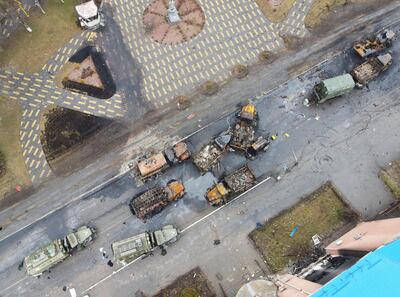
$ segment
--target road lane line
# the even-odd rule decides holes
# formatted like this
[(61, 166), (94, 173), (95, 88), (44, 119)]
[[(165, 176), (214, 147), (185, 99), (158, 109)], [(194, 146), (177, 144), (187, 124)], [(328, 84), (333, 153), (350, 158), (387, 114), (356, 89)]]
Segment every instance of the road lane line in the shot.
[[(203, 217), (192, 223), (188, 226), (181, 230), (180, 233), (183, 233), (194, 227), (194, 226), (208, 218), (219, 211), (220, 211), (237, 200), (251, 191), (255, 189), (259, 186), (270, 180), (273, 177), (269, 176), (252, 187), (246, 191), (242, 193), (227, 203), (219, 207)], [(100, 280), (88, 288), (81, 292), (81, 295), (83, 295), (96, 287), (101, 284), (108, 279), (117, 274), (124, 269), (128, 267), (137, 261), (147, 256), (148, 255), (144, 255), (140, 257), (112, 272), (112, 273), (105, 277)]]
[(12, 284), (4, 289), (1, 290), (0, 293), (2, 293), (8, 290), (16, 285), (20, 283), (29, 277), (27, 276), (25, 276), (25, 277)]

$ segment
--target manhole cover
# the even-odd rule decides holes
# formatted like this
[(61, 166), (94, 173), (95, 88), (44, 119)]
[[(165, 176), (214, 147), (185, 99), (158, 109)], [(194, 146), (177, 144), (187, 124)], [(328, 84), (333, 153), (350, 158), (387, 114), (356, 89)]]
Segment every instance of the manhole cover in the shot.
[(168, 19), (168, 9), (171, 1), (166, 0), (154, 0), (145, 10), (143, 16), (143, 21), (146, 33), (155, 41), (162, 44), (171, 45), (178, 44), (182, 42), (188, 41), (200, 33), (204, 26), (205, 22), (205, 17), (201, 8), (195, 0), (178, 0), (174, 1), (175, 7), (180, 19), (178, 22), (170, 22)]

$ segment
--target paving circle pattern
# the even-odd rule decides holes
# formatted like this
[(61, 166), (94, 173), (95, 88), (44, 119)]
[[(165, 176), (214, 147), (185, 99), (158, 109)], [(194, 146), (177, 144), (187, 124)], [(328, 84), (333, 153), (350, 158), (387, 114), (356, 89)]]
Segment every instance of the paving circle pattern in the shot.
[(151, 37), (156, 42), (167, 45), (173, 45), (188, 41), (200, 33), (204, 26), (205, 22), (205, 16), (202, 9), (195, 0), (176, 0), (176, 7), (181, 20), (179, 23), (169, 23), (167, 19), (168, 9), (168, 0), (153, 0), (145, 10), (143, 16), (143, 22), (147, 35)]

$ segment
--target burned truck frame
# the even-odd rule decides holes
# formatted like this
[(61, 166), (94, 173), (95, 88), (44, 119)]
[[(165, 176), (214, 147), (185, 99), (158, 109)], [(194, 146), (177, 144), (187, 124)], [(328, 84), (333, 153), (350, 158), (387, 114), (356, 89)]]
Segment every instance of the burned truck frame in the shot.
[(183, 197), (185, 190), (183, 183), (175, 180), (170, 180), (166, 186), (158, 186), (154, 187), (135, 197), (130, 201), (129, 206), (132, 212), (136, 216), (141, 219), (147, 219), (160, 212), (170, 203), (179, 199)]
[(218, 183), (210, 187), (207, 191), (205, 197), (210, 204), (214, 206), (218, 206), (223, 204), (227, 202), (231, 199), (233, 194), (238, 194), (243, 192), (249, 189), (256, 184), (256, 180), (255, 176), (250, 168), (246, 165), (247, 166), (242, 167), (230, 174), (221, 179)]

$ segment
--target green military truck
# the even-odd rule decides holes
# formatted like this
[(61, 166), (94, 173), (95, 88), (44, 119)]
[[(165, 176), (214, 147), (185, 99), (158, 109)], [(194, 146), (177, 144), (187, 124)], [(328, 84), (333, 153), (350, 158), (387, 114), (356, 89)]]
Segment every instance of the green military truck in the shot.
[(165, 248), (167, 245), (177, 240), (179, 234), (179, 230), (172, 225), (165, 225), (161, 230), (151, 231), (147, 231), (141, 234), (136, 235), (132, 237), (120, 241), (112, 243), (112, 250), (114, 255), (114, 259), (120, 264), (125, 265), (130, 262), (146, 254), (150, 253), (158, 247), (162, 248), (162, 254), (166, 254)]
[(314, 92), (316, 99), (316, 103), (322, 103), (328, 100), (345, 94), (353, 90), (355, 86), (355, 82), (353, 78), (350, 74), (345, 74), (324, 80), (317, 84), (314, 88)]
[(92, 242), (96, 235), (95, 228), (83, 225), (61, 239), (57, 239), (40, 248), (24, 259), (24, 262), (28, 275), (35, 276), (37, 277), (57, 264), (70, 256), (76, 250), (82, 249)]

